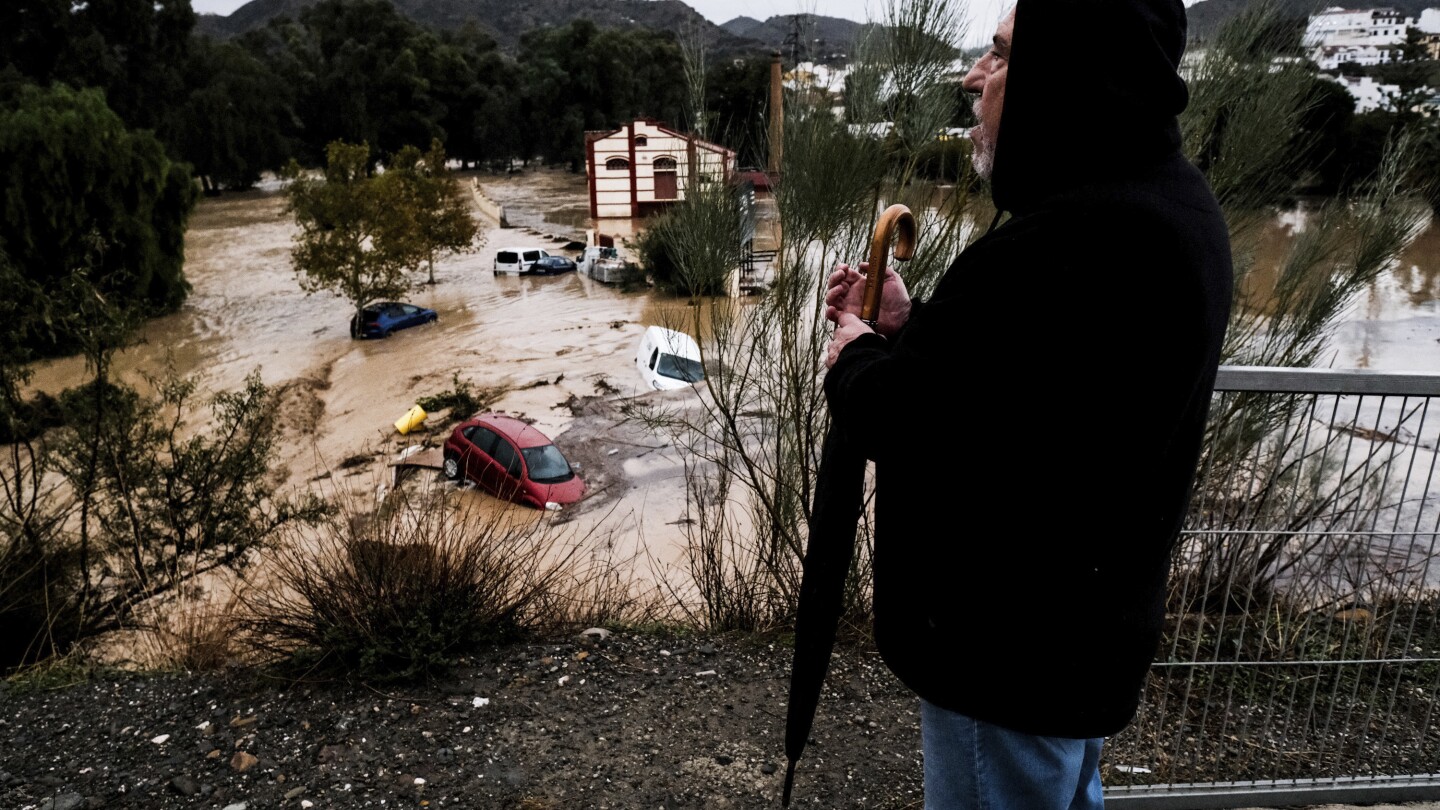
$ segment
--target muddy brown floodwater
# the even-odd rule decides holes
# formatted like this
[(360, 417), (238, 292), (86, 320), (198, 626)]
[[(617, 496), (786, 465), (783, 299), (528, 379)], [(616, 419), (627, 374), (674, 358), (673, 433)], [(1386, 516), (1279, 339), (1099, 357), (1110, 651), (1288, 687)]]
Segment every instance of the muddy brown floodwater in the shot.
[[(529, 226), (502, 228), (477, 210), (485, 244), (473, 253), (445, 258), (436, 264), (436, 285), (418, 287), (407, 300), (439, 311), (439, 322), (395, 333), (385, 340), (354, 341), (348, 336), (349, 304), (338, 296), (302, 293), (289, 259), (295, 229), (280, 191), (250, 191), (202, 201), (192, 218), (186, 239), (186, 275), (194, 289), (180, 311), (145, 324), (138, 343), (118, 354), (116, 374), (136, 386), (163, 369), (168, 356), (179, 373), (202, 375), (202, 388), (214, 391), (237, 388), (256, 369), (270, 386), (284, 386), (279, 472), (288, 488), (370, 499), (393, 480), (389, 462), (407, 446), (443, 443), (442, 414), (404, 437), (393, 426), (420, 398), (449, 390), (456, 375), (478, 388), (505, 387), (494, 407), (532, 422), (579, 464), (592, 494), (560, 514), (618, 558), (634, 558), (650, 573), (680, 563), (685, 502), (679, 460), (664, 438), (639, 433), (633, 422), (616, 431), (613, 417), (592, 407), (583, 432), (571, 431), (586, 401), (643, 394), (632, 354), (644, 328), (687, 306), (647, 289), (623, 290), (577, 274), (548, 277), (496, 276), (491, 269), (498, 247), (533, 244), (553, 251), (584, 231), (577, 213), (587, 204), (584, 176), (543, 170), (514, 176), (477, 175), (489, 196), (510, 208), (511, 219)], [(39, 365), (31, 385), (54, 393), (85, 380), (83, 360), (68, 357)], [(478, 510), (519, 510), (477, 491), (455, 493)], [(419, 471), (421, 477), (438, 480), (439, 472)]]
[[(186, 275), (194, 289), (180, 311), (145, 324), (138, 343), (116, 357), (116, 374), (136, 386), (163, 370), (168, 357), (179, 373), (203, 375), (202, 386), (213, 391), (235, 389), (257, 369), (267, 384), (285, 388), (277, 475), (286, 487), (366, 499), (393, 484), (389, 462), (408, 446), (442, 443), (443, 413), (409, 436), (399, 436), (393, 425), (420, 398), (449, 390), (456, 375), (479, 389), (505, 388), (493, 407), (534, 422), (578, 465), (592, 492), (559, 515), (581, 535), (592, 538), (614, 560), (633, 560), (651, 578), (678, 569), (683, 580), (686, 509), (682, 459), (670, 443), (621, 415), (616, 403), (633, 396), (695, 398), (695, 391), (642, 393), (632, 354), (645, 325), (689, 323), (686, 303), (649, 290), (612, 287), (578, 274), (549, 277), (495, 276), (493, 257), (498, 248), (530, 244), (570, 254), (564, 247), (591, 226), (584, 175), (543, 169), (511, 175), (466, 174), (505, 209), (512, 227), (502, 228), (476, 208), (484, 244), (473, 253), (443, 258), (436, 266), (437, 285), (418, 287), (408, 299), (439, 311), (438, 323), (396, 333), (385, 340), (355, 341), (348, 336), (349, 304), (335, 295), (302, 293), (289, 260), (295, 227), (276, 188), (206, 199), (197, 207), (186, 237)], [(1375, 284), (1337, 327), (1334, 366), (1421, 371), (1440, 371), (1440, 326), (1434, 290), (1440, 259), (1440, 230), (1431, 223), (1396, 269)], [(83, 360), (68, 357), (39, 365), (31, 386), (54, 393), (85, 380)], [(477, 491), (455, 493), (477, 512), (518, 510)], [(623, 239), (636, 232), (638, 222), (604, 219), (599, 230)], [(1306, 222), (1294, 213), (1276, 218), (1275, 239), (1286, 239)], [(420, 472), (419, 478), (438, 481), (438, 473)], [(1016, 333), (1023, 333), (1023, 315), (1017, 314)]]

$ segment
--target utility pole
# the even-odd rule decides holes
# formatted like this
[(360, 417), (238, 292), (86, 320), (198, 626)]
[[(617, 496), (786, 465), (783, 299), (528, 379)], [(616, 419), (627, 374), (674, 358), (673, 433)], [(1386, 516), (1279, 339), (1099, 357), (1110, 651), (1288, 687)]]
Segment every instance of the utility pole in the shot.
[(777, 49), (772, 52), (770, 88), (769, 119), (769, 148), (768, 173), (773, 181), (780, 174), (783, 143), (783, 76), (781, 51)]
[(802, 43), (801, 18), (799, 14), (790, 15), (790, 31), (783, 41), (782, 46), (788, 46), (790, 50), (791, 64), (797, 67), (800, 61), (800, 50)]

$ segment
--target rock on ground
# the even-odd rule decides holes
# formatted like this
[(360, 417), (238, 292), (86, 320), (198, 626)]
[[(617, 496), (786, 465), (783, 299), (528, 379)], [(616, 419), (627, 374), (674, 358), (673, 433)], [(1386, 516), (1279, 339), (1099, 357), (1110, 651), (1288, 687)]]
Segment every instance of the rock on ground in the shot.
[[(615, 633), (495, 649), (466, 659), (448, 675), (426, 685), (375, 687), (338, 682), (294, 682), (270, 673), (237, 669), (215, 674), (118, 675), (52, 690), (0, 693), (0, 808), (196, 808), (409, 807), (504, 808), (778, 808), (785, 767), (783, 740), (790, 665), (789, 647), (750, 641)], [(844, 650), (834, 659), (812, 738), (796, 780), (794, 807), (920, 808), (921, 772), (917, 705), (874, 653)]]

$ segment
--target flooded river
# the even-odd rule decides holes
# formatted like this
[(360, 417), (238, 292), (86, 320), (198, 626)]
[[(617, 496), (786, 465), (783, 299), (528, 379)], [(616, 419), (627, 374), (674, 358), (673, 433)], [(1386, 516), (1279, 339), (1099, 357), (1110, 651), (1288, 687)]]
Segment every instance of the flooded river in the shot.
[[(232, 194), (202, 202), (191, 220), (186, 243), (186, 274), (194, 289), (180, 312), (147, 323), (137, 344), (121, 353), (115, 365), (120, 376), (135, 384), (161, 369), (168, 355), (182, 374), (200, 373), (211, 390), (237, 388), (254, 369), (271, 385), (288, 386), (282, 413), (285, 439), (280, 460), (289, 485), (372, 494), (389, 480), (388, 462), (407, 445), (443, 440), (439, 433), (399, 436), (393, 425), (419, 398), (446, 391), (456, 375), (478, 388), (503, 387), (506, 391), (493, 407), (532, 421), (565, 450), (575, 400), (616, 391), (638, 393), (639, 378), (633, 363), (634, 348), (645, 325), (670, 321), (685, 304), (648, 290), (623, 290), (573, 273), (556, 277), (495, 276), (490, 268), (496, 249), (519, 244), (562, 249), (565, 241), (585, 235), (587, 199), (583, 176), (559, 172), (532, 172), (510, 176), (480, 176), (488, 197), (506, 206), (513, 228), (503, 229), (483, 216), (485, 245), (474, 253), (446, 258), (436, 266), (437, 285), (420, 288), (408, 300), (440, 312), (438, 323), (397, 333), (387, 340), (355, 341), (348, 336), (349, 304), (331, 295), (301, 293), (288, 255), (296, 229), (284, 209), (284, 197), (274, 190)], [(1440, 229), (1432, 228), (1417, 239), (1396, 270), (1377, 282), (1356, 304), (1335, 333), (1331, 365), (1338, 368), (1440, 372)], [(683, 565), (684, 485), (675, 451), (658, 441), (626, 470), (633, 475), (612, 509), (598, 510), (616, 534), (630, 538), (631, 550), (667, 566)], [(83, 362), (74, 357), (45, 363), (37, 371), (32, 386), (55, 392), (83, 380)], [(1304, 223), (1282, 219), (1276, 223), (1276, 240)], [(610, 233), (631, 233), (629, 222), (608, 227)], [(504, 508), (477, 492), (476, 502)], [(1024, 301), (1015, 301), (1013, 312), (1024, 313)]]
[[(674, 317), (666, 312), (686, 305), (646, 290), (626, 291), (577, 274), (548, 277), (495, 276), (491, 265), (497, 248), (521, 243), (556, 250), (578, 230), (572, 209), (586, 200), (583, 177), (559, 172), (483, 179), (492, 199), (515, 206), (516, 218), (546, 228), (542, 211), (569, 212), (569, 221), (545, 229), (500, 228), (481, 215), (484, 246), (470, 254), (449, 257), (436, 264), (436, 285), (419, 288), (406, 299), (441, 313), (437, 323), (398, 332), (383, 340), (355, 341), (348, 336), (349, 304), (332, 294), (303, 294), (290, 264), (290, 250), (296, 230), (277, 191), (253, 191), (204, 200), (191, 219), (186, 242), (186, 275), (194, 289), (180, 311), (145, 324), (137, 343), (116, 356), (116, 375), (144, 388), (144, 375), (159, 373), (168, 356), (181, 374), (201, 374), (206, 390), (234, 389), (255, 369), (270, 386), (287, 386), (281, 413), (285, 437), (279, 459), (289, 487), (321, 487), (329, 494), (369, 497), (391, 480), (388, 462), (407, 446), (444, 441), (438, 430), (399, 435), (393, 424), (420, 398), (449, 390), (456, 375), (478, 389), (505, 388), (494, 408), (530, 420), (564, 449), (574, 401), (606, 392), (637, 393), (640, 380), (632, 357), (644, 326)], [(684, 511), (683, 480), (654, 472), (669, 466), (660, 447), (647, 458), (649, 474), (605, 514), (616, 530), (634, 536), (641, 521), (646, 545), (666, 550), (662, 563), (670, 565), (682, 543), (678, 527)], [(31, 387), (55, 392), (84, 380), (83, 360), (68, 357), (38, 366)], [(479, 509), (506, 509), (501, 503), (478, 492), (469, 494)]]

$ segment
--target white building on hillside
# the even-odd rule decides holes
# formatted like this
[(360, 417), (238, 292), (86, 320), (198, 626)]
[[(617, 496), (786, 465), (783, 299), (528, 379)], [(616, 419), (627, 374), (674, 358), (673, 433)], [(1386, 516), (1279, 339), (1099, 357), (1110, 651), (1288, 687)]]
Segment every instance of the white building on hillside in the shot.
[(1400, 95), (1400, 86), (1395, 84), (1378, 84), (1372, 77), (1366, 76), (1355, 77), (1347, 76), (1333, 76), (1325, 75), (1324, 78), (1340, 83), (1355, 100), (1355, 113), (1362, 113), (1378, 110), (1395, 111), (1395, 104)]
[(1348, 62), (1366, 66), (1388, 62), (1398, 58), (1400, 47), (1406, 40), (1407, 28), (1419, 24), (1415, 18), (1408, 18), (1396, 10), (1388, 8), (1348, 9), (1337, 7), (1330, 7), (1310, 17), (1303, 40), (1312, 58), (1322, 70), (1335, 70), (1340, 64)]

